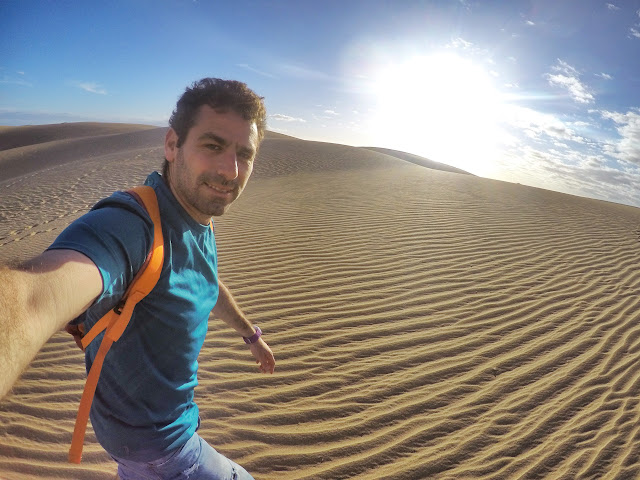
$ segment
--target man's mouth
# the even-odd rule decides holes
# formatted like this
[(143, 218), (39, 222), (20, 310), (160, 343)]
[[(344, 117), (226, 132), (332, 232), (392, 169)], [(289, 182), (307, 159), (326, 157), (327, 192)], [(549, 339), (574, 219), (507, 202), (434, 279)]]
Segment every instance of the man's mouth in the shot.
[(233, 193), (234, 189), (233, 187), (224, 187), (208, 183), (205, 182), (205, 185), (215, 191), (220, 193), (227, 194)]

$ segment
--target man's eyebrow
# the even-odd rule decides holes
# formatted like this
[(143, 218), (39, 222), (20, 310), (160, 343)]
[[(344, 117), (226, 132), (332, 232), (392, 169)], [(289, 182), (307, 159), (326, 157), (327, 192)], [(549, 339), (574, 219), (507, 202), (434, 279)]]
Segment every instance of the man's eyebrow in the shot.
[(228, 142), (223, 138), (213, 133), (210, 132), (206, 132), (201, 135), (200, 134), (199, 140), (212, 140), (224, 146), (228, 145)]
[(253, 157), (254, 156), (256, 152), (255, 149), (247, 147), (241, 147), (237, 149), (237, 153), (249, 156), (249, 157)]
[[(225, 147), (229, 145), (229, 142), (222, 137), (211, 132), (206, 132), (199, 136), (200, 141), (208, 140), (213, 141)], [(254, 148), (242, 146), (237, 149), (238, 153), (247, 154), (251, 156), (255, 155), (256, 151)]]

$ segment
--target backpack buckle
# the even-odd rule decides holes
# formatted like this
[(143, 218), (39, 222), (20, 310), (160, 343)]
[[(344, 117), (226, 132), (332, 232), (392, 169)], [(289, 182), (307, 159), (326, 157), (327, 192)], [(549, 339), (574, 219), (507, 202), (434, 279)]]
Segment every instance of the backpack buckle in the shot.
[(124, 308), (126, 301), (123, 297), (120, 301), (113, 309), (114, 312), (119, 315), (122, 313), (122, 309)]

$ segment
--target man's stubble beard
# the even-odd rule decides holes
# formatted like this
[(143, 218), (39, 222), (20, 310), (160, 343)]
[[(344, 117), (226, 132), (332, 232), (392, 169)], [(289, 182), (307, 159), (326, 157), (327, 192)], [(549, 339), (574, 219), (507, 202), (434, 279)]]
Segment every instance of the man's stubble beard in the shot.
[[(173, 173), (172, 171), (169, 179), (175, 182), (175, 187), (183, 199), (191, 206), (200, 212), (207, 216), (222, 216), (228, 209), (233, 202), (237, 199), (241, 192), (238, 184), (236, 180), (229, 181), (217, 174), (202, 174), (197, 177), (193, 185), (190, 184), (191, 175), (185, 162), (182, 148), (179, 147), (174, 164), (175, 166)], [(210, 188), (205, 183), (227, 187), (233, 186), (233, 199), (228, 203), (218, 199), (208, 200), (197, 193), (201, 190)]]

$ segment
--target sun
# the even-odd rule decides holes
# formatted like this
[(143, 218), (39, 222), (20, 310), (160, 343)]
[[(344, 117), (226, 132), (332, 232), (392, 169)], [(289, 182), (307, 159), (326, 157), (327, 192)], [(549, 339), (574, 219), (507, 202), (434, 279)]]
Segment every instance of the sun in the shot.
[(502, 102), (490, 75), (485, 69), (469, 60), (448, 51), (426, 56), (417, 56), (388, 64), (376, 74), (373, 90), (376, 106), (371, 127), (377, 143), (387, 145), (461, 168), (482, 176), (489, 174), (499, 153), (499, 145), (505, 136), (499, 127)]

